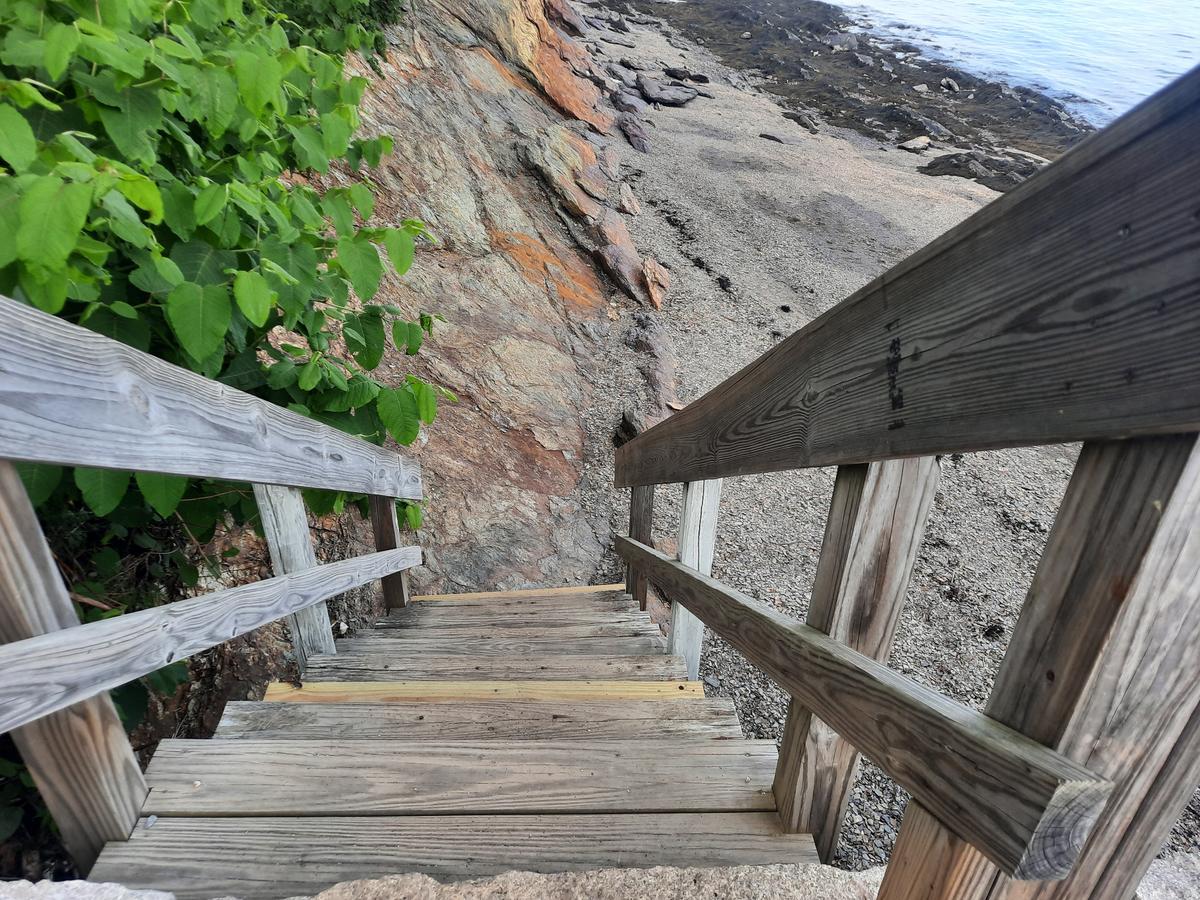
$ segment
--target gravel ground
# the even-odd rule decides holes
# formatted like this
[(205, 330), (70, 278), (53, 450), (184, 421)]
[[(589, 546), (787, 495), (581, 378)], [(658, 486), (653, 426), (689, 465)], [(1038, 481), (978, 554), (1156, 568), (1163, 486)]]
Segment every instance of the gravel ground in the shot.
[[(682, 109), (650, 110), (650, 156), (622, 145), (622, 170), (643, 205), (629, 225), (640, 251), (654, 255), (671, 272), (672, 286), (664, 310), (656, 317), (678, 358), (678, 390), (682, 401), (693, 400), (879, 273), (999, 195), (963, 178), (931, 178), (915, 172), (919, 159), (856, 134), (824, 126), (815, 136), (781, 117), (781, 109), (766, 95), (731, 86), (745, 83), (702, 48), (637, 25), (629, 36), (636, 49), (591, 40), (597, 58), (679, 66), (711, 76), (714, 99), (699, 98)], [(976, 708), (982, 709), (1071, 471), (1077, 448), (1052, 446), (951, 456), (942, 460), (942, 478), (890, 662), (896, 670)], [(833, 469), (819, 469), (729, 479), (724, 484), (714, 576), (794, 616), (805, 614), (833, 484)], [(871, 764), (865, 762), (853, 793), (836, 865), (858, 870), (886, 862), (907, 799), (903, 791)], [(733, 697), (748, 737), (780, 738), (787, 697), (738, 653), (709, 632), (700, 670), (712, 694)], [(657, 489), (655, 527), (660, 546), (673, 546), (680, 492), (675, 486)], [(1167, 848), (1174, 852), (1199, 852), (1200, 801), (1194, 800)], [(616, 373), (599, 373), (601, 394), (645, 401)], [(596, 490), (611, 484), (611, 454), (606, 446), (592, 450)], [(617, 511), (611, 524), (622, 533), (627, 523)], [(768, 131), (785, 143), (761, 138)]]

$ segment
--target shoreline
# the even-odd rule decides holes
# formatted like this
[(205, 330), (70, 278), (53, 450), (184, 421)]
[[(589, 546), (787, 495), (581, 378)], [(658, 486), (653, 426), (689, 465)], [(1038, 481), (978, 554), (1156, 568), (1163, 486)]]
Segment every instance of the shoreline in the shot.
[(703, 0), (697, 3), (674, 0), (641, 0), (636, 9), (643, 19), (648, 12), (687, 40), (706, 48), (724, 64), (742, 73), (760, 88), (780, 98), (798, 124), (811, 130), (823, 122), (929, 157), (928, 175), (961, 175), (1003, 192), (1013, 187), (1092, 133), (1096, 127), (1071, 113), (1063, 103), (1033, 89), (1012, 86), (977, 75), (949, 61), (925, 56), (927, 49), (906, 40), (863, 29), (863, 21), (841, 7), (815, 0), (794, 0), (785, 5), (772, 0)]

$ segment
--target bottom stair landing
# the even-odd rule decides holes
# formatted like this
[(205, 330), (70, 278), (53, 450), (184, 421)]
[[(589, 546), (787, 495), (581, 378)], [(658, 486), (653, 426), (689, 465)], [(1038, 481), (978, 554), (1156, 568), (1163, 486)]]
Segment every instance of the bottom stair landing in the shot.
[(360, 636), (338, 642), (338, 653), (312, 659), (303, 686), (272, 684), (263, 702), (230, 702), (213, 740), (164, 740), (146, 772), (150, 791), (131, 839), (106, 846), (89, 879), (173, 891), (181, 900), (222, 896), (277, 898), (317, 892), (342, 881), (414, 871), (450, 881), (516, 870), (550, 872), (609, 867), (719, 866), (818, 862), (810, 836), (782, 833), (770, 787), (777, 755), (773, 742), (743, 739), (730, 701), (704, 697), (700, 683), (688, 681), (679, 659), (666, 655), (659, 631), (618, 585), (419, 598)]

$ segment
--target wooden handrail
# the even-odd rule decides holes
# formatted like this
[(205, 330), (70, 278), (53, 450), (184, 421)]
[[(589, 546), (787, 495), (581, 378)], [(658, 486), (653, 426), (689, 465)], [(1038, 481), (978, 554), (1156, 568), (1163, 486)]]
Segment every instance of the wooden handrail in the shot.
[(172, 662), (217, 645), (328, 598), (421, 563), (423, 553), (415, 546), (373, 553), (112, 618), (66, 628), (0, 646), (0, 734), (156, 670)]
[(640, 566), (652, 582), (664, 585), (676, 599), (792, 695), (870, 758), (943, 822), (1015, 878), (1037, 880), (1060, 878), (1069, 872), (1113, 786), (1077, 764), (999, 722), (948, 699), (827, 636), (640, 543), (618, 536), (615, 549), (626, 561)]
[(340, 490), (409, 499), (421, 498), (420, 467), (401, 455), (169, 363), (5, 297), (0, 297), (0, 458), (27, 461), (156, 472), (245, 482)]
[(1200, 430), (1200, 154), (1188, 151), (1200, 143), (1200, 72), (1197, 68), (1023, 184), (872, 282), (693, 403), (617, 450), (616, 483), (621, 486), (702, 480), (749, 473), (1014, 446)]

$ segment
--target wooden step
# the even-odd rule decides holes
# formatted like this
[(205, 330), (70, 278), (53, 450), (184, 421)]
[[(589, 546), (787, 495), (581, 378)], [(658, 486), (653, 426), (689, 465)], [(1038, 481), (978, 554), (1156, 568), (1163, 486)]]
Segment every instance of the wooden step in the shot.
[(421, 633), (411, 634), (400, 646), (394, 638), (367, 632), (358, 636), (338, 641), (336, 645), (338, 654), (348, 653), (425, 654), (437, 656), (460, 656), (470, 658), (513, 655), (532, 657), (541, 655), (622, 656), (665, 654), (666, 642), (661, 635), (637, 635), (564, 638), (536, 636), (512, 637), (497, 637), (481, 635), (462, 636), (455, 633), (443, 634), (431, 638)]
[(541, 587), (508, 591), (472, 592), (449, 594), (418, 595), (411, 598), (413, 602), (419, 602), (445, 600), (458, 601), (485, 599), (508, 599), (530, 597), (572, 597), (615, 593), (622, 594), (626, 593), (625, 585), (621, 583), (616, 584), (569, 586), (550, 588)]
[(427, 743), (386, 740), (169, 740), (161, 742), (146, 772), (149, 793), (142, 810), (146, 816), (279, 816), (546, 813), (763, 811), (776, 809), (771, 787), (776, 758), (775, 742), (675, 737), (671, 739), (548, 741), (442, 741), (433, 749)]
[(662, 636), (662, 631), (647, 618), (639, 616), (635, 618), (625, 617), (620, 621), (606, 620), (602, 622), (561, 624), (547, 621), (532, 621), (486, 622), (482, 623), (460, 622), (456, 625), (440, 625), (436, 623), (402, 624), (392, 621), (361, 632), (358, 635), (380, 640), (447, 639), (531, 639), (562, 640), (634, 636), (649, 637)]
[(378, 681), (394, 678), (406, 680), (496, 680), (501, 681), (542, 679), (551, 680), (686, 680), (686, 667), (681, 658), (662, 654), (623, 657), (609, 656), (501, 654), (473, 658), (461, 656), (433, 656), (422, 652), (406, 653), (371, 650), (310, 656), (304, 677), (306, 683), (326, 681)]
[(563, 596), (532, 593), (520, 596), (504, 595), (483, 595), (464, 599), (444, 598), (416, 600), (408, 607), (392, 610), (388, 615), (402, 615), (412, 609), (442, 608), (508, 610), (566, 610), (586, 608), (595, 608), (609, 611), (639, 609), (631, 596), (622, 592), (607, 592), (592, 594), (579, 594)]
[(463, 816), (192, 819), (161, 819), (139, 823), (128, 842), (109, 842), (91, 873), (92, 881), (117, 881), (131, 888), (172, 890), (180, 900), (199, 900), (228, 895), (250, 900), (268, 900), (297, 895), (313, 895), (341, 881), (417, 871), (445, 881), (492, 875), (511, 870), (554, 872), (606, 867), (713, 866), (818, 862), (810, 836), (781, 833), (775, 813), (712, 813), (708, 814)]
[(567, 625), (645, 625), (651, 623), (648, 615), (637, 610), (636, 603), (619, 608), (607, 608), (602, 605), (565, 606), (551, 612), (532, 610), (522, 606), (508, 608), (485, 605), (446, 603), (415, 603), (376, 622), (375, 628), (454, 627), (485, 627), (498, 624), (532, 627)]
[(699, 698), (684, 702), (633, 701), (483, 700), (450, 702), (398, 701), (391, 703), (316, 704), (276, 702), (228, 702), (215, 735), (217, 739), (398, 739), (414, 741), (464, 741), (494, 739), (524, 740), (625, 739), (696, 735), (729, 740), (743, 737), (732, 702), (723, 698)]
[(482, 681), (440, 682), (318, 682), (299, 686), (278, 682), (269, 684), (264, 699), (268, 701), (322, 703), (421, 701), (469, 701), (489, 699), (586, 701), (597, 700), (631, 700), (682, 701), (704, 697), (702, 682), (695, 681), (602, 681), (562, 682), (533, 680), (505, 682)]

